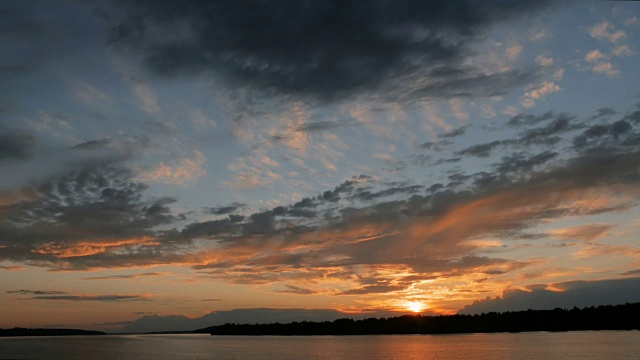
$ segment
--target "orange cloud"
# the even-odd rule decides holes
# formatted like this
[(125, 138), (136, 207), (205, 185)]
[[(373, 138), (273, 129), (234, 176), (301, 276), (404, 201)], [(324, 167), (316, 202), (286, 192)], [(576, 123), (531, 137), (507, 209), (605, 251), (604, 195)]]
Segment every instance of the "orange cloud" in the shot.
[(91, 241), (83, 241), (68, 243), (47, 243), (36, 249), (31, 250), (32, 253), (39, 254), (53, 255), (59, 258), (68, 258), (89, 256), (115, 250), (116, 248), (129, 247), (134, 245), (147, 246), (158, 246), (159, 244), (153, 237), (147, 236), (145, 237), (126, 239), (95, 239)]
[(607, 231), (611, 229), (614, 226), (611, 224), (588, 224), (590, 225), (585, 225), (561, 229), (558, 229), (549, 231), (550, 235), (562, 240), (578, 240), (588, 242), (596, 240), (602, 237), (607, 235)]

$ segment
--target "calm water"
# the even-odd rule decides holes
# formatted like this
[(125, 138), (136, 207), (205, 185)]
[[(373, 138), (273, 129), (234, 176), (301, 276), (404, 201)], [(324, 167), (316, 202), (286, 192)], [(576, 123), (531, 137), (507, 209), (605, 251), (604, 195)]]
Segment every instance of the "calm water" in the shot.
[(0, 359), (45, 359), (52, 360), (97, 359), (137, 359), (141, 360), (188, 359), (226, 359), (285, 360), (292, 359), (315, 360), (362, 360), (391, 359), (404, 360), (431, 359), (435, 360), (454, 359), (472, 359), (476, 360), (515, 359), (519, 360), (536, 359), (640, 359), (640, 331), (596, 331), (590, 332), (493, 334), (443, 335), (421, 335), (286, 337), (265, 336), (261, 337), (217, 337), (206, 335), (134, 335), (91, 337), (80, 336), (74, 337), (0, 338)]

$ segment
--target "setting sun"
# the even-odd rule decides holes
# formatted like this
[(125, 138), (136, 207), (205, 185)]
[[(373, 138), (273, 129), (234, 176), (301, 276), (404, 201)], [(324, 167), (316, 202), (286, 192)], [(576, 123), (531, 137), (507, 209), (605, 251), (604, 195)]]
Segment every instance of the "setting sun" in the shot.
[(410, 302), (408, 302), (406, 306), (407, 310), (417, 313), (421, 312), (424, 308), (424, 304), (420, 302), (414, 301)]

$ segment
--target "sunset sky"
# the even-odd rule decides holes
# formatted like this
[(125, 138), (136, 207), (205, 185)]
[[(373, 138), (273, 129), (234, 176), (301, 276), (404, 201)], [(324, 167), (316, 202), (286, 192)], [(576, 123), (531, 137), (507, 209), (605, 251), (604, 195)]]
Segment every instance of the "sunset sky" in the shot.
[(589, 305), (640, 301), (640, 2), (456, 1), (153, 1), (9, 0), (0, 3), (0, 328), (19, 326), (130, 330), (145, 321), (194, 320), (204, 316), (232, 319), (237, 314), (269, 313), (275, 320), (296, 314), (311, 319), (340, 315), (375, 316), (415, 311), (429, 314)]

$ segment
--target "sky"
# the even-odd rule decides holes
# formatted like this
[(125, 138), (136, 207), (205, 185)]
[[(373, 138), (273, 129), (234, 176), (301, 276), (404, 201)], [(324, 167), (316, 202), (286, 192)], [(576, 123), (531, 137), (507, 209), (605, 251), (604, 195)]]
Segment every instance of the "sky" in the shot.
[(188, 1), (12, 0), (0, 2), (0, 318), (0, 327), (69, 327), (123, 331), (187, 329), (246, 319), (272, 321), (383, 316), (408, 313), (447, 314), (640, 302), (640, 70), (640, 3), (625, 1), (308, 1)]

